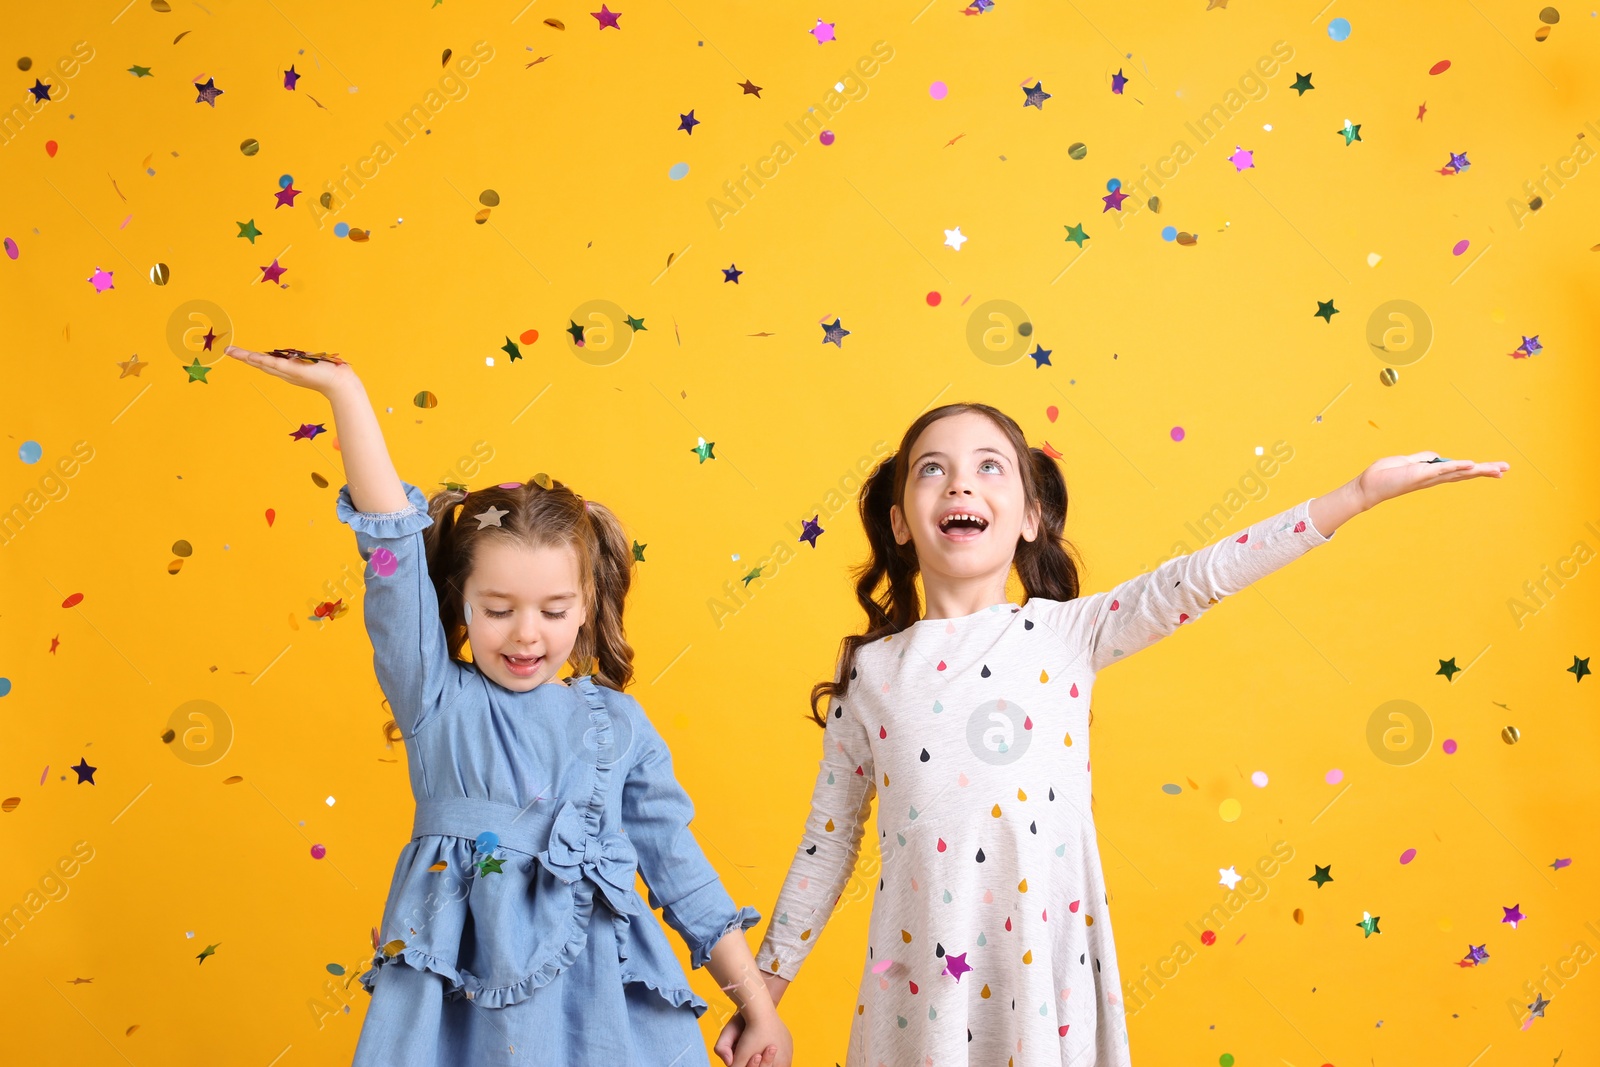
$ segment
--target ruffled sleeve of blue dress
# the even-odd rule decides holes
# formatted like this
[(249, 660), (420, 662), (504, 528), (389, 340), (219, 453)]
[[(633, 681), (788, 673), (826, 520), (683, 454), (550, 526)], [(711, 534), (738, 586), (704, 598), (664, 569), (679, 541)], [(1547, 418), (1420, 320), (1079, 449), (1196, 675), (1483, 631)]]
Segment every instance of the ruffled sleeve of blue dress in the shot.
[(359, 980), (373, 994), (381, 967), (402, 965), (443, 976), (446, 999), (468, 998), (481, 1007), (503, 1007), (528, 999), (561, 976), (580, 985), (594, 978), (581, 972), (588, 938), (614, 939), (622, 981), (643, 983), (677, 1006), (691, 1005), (698, 1017), (709, 1006), (693, 992), (659, 925), (647, 914), (634, 883), (642, 874), (650, 899), (688, 947), (692, 968), (702, 967), (722, 935), (761, 921), (754, 908), (736, 907), (689, 828), (694, 805), (673, 775), (669, 750), (635, 699), (581, 676), (518, 693), (502, 688), (448, 654), (421, 534), (431, 523), (421, 491), (407, 483), (408, 508), (384, 515), (356, 511), (347, 487), (341, 490), (337, 515), (353, 529), (366, 566), (364, 612), (378, 678), (406, 740), (417, 807), (412, 836), (397, 861), (372, 965)]

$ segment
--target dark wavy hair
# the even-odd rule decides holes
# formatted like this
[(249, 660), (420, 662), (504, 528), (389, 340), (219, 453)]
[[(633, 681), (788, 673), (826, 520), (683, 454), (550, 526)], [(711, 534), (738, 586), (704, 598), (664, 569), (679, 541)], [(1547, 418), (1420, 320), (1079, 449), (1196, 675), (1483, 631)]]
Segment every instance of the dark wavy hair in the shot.
[[(427, 509), (434, 522), (424, 533), (428, 570), (436, 590), (440, 619), (452, 659), (463, 662), (468, 632), (462, 612), (463, 590), (473, 567), (477, 547), (491, 538), (533, 547), (570, 547), (575, 553), (587, 613), (568, 661), (576, 674), (593, 674), (599, 683), (620, 692), (633, 680), (633, 650), (624, 633), (624, 602), (632, 582), (633, 555), (630, 542), (617, 516), (599, 502), (587, 501), (559, 481), (547, 479), (548, 487), (537, 481), (472, 490), (448, 488), (433, 495)], [(500, 525), (479, 529), (475, 523), (458, 521), (463, 504), (469, 497), (476, 512), (492, 507), (509, 512), (501, 518)]]
[(817, 710), (819, 702), (844, 697), (855, 674), (855, 656), (863, 645), (901, 631), (920, 619), (921, 605), (915, 579), (920, 569), (913, 542), (897, 544), (891, 524), (890, 507), (902, 501), (909, 474), (910, 450), (924, 430), (943, 418), (969, 413), (982, 414), (1006, 435), (1019, 461), (1025, 511), (1036, 509), (1040, 519), (1037, 537), (1031, 542), (1019, 537), (1013, 563), (1027, 596), (1067, 602), (1079, 596), (1079, 580), (1075, 549), (1063, 537), (1069, 493), (1057, 462), (1040, 449), (1030, 447), (1017, 422), (992, 406), (975, 403), (954, 403), (927, 411), (907, 428), (896, 451), (882, 460), (860, 490), (859, 511), (870, 548), (870, 557), (853, 570), (856, 597), (867, 616), (867, 630), (842, 639), (836, 679), (817, 683), (811, 691), (811, 718), (825, 728), (827, 718)]

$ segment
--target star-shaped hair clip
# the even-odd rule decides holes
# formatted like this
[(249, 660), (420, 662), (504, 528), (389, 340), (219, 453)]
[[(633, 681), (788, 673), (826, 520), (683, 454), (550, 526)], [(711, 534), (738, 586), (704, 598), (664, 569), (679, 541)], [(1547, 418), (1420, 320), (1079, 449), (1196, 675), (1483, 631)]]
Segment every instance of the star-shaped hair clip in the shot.
[(339, 358), (337, 353), (329, 353), (325, 352), (311, 353), (301, 350), (289, 348), (271, 350), (266, 354), (283, 358), (290, 358), (309, 363), (326, 362), (342, 365), (346, 362)]

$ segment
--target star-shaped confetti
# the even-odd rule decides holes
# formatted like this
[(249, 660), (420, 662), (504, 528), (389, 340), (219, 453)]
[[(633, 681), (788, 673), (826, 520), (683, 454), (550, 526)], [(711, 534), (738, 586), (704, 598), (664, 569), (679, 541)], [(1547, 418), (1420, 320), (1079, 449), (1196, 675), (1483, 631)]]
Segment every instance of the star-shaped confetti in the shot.
[(1331, 876), (1331, 865), (1323, 866), (1314, 864), (1314, 874), (1307, 879), (1316, 882), (1318, 888), (1321, 889), (1322, 885), (1333, 880)]
[(1122, 209), (1121, 205), (1123, 200), (1127, 198), (1127, 194), (1123, 193), (1119, 187), (1102, 198), (1106, 206), (1103, 208), (1102, 213), (1114, 209), (1120, 212)]
[(291, 183), (290, 187), (282, 188), (274, 195), (277, 201), (275, 208), (283, 206), (293, 206), (294, 197), (300, 195), (301, 191), (293, 188)]
[(1112, 78), (1112, 93), (1121, 95), (1128, 79), (1124, 77), (1120, 68), (1119, 70)]
[(1364, 930), (1364, 938), (1369, 937), (1375, 933), (1382, 933), (1378, 928), (1379, 917), (1373, 916), (1370, 913), (1363, 911), (1364, 919), (1357, 924)]
[(270, 266), (263, 266), (259, 268), (263, 271), (263, 275), (260, 280), (264, 282), (276, 282), (282, 274), (286, 272), (287, 268), (280, 266), (275, 258)]
[(694, 117), (694, 110), (692, 109), (688, 114), (680, 114), (680, 125), (677, 129), (685, 131), (692, 136), (692, 128), (701, 122)]
[(1066, 227), (1069, 231), (1065, 240), (1075, 242), (1081, 249), (1084, 241), (1088, 239), (1089, 235), (1084, 231), (1083, 224), (1080, 223), (1075, 225)]
[(835, 40), (835, 23), (824, 23), (819, 17), (816, 25), (808, 32), (814, 36), (819, 44)]
[(1318, 300), (1318, 310), (1314, 313), (1314, 317), (1323, 317), (1326, 323), (1331, 324), (1332, 315), (1339, 313), (1332, 300), (1325, 302)]
[(519, 345), (507, 336), (501, 350), (506, 352), (512, 362), (522, 358)]
[(945, 963), (941, 975), (948, 974), (954, 977), (959, 984), (961, 975), (973, 969), (966, 961), (967, 952), (959, 954), (946, 954)]
[(211, 368), (201, 365), (197, 356), (192, 364), (184, 368), (189, 373), (189, 382), (199, 381), (205, 384), (209, 384), (206, 375)]
[(1454, 673), (1459, 673), (1462, 669), (1456, 666), (1454, 656), (1447, 660), (1439, 660), (1440, 666), (1436, 674), (1445, 676), (1448, 681), (1453, 681), (1453, 677)]
[(510, 513), (509, 509), (498, 509), (491, 505), (488, 509), (473, 516), (478, 522), (477, 529), (481, 530), (490, 526), (502, 528), (501, 518)]
[(150, 364), (140, 361), (136, 353), (130, 360), (116, 363), (122, 371), (118, 379), (130, 376), (140, 376), (143, 369)]
[(220, 943), (214, 943), (206, 946), (196, 957), (202, 966), (205, 958), (215, 954), (216, 949), (220, 946)]
[(1469, 944), (1469, 952), (1466, 959), (1470, 961), (1470, 965), (1476, 966), (1489, 958), (1489, 954), (1486, 951), (1486, 945), (1473, 946)]
[(730, 264), (730, 267), (723, 269), (725, 283), (731, 282), (737, 285), (739, 277), (743, 272), (737, 269), (735, 264)]
[(95, 288), (96, 292), (101, 292), (114, 288), (113, 279), (113, 272), (103, 270), (97, 266), (91, 277), (87, 279)]
[(836, 318), (833, 323), (824, 325), (825, 335), (823, 343), (833, 343), (842, 350), (842, 339), (852, 332), (842, 328), (841, 319)]
[(1053, 95), (1042, 90), (1042, 82), (1036, 82), (1035, 86), (1031, 88), (1023, 87), (1025, 94), (1025, 101), (1024, 106), (1033, 106), (1042, 111), (1043, 102)]
[(477, 865), (480, 876), (486, 876), (492, 873), (503, 873), (503, 859), (496, 857), (487, 857)]
[(1297, 95), (1303, 95), (1305, 91), (1315, 89), (1311, 82), (1311, 73), (1301, 74), (1297, 72), (1297, 78), (1291, 87), (1297, 91)]
[(760, 576), (763, 566), (757, 566), (742, 577), (743, 583), (746, 588), (752, 580)]
[(629, 316), (624, 319), (629, 328), (637, 332), (646, 331), (643, 319)]
[(223, 91), (216, 87), (214, 83), (214, 78), (209, 78), (206, 84), (196, 86), (198, 94), (196, 103), (204, 102), (214, 108), (216, 96), (223, 95)]
[(1554, 870), (1559, 870), (1571, 865), (1572, 861), (1570, 858), (1558, 858), (1550, 865)]
[(326, 432), (325, 426), (321, 424), (301, 424), (299, 428), (290, 434), (291, 438), (297, 440), (312, 440), (320, 433)]
[(598, 21), (600, 31), (607, 27), (621, 29), (618, 20), (622, 12), (611, 12), (606, 5), (602, 4), (601, 12), (591, 13)]
[(54, 655), (60, 643), (59, 639), (59, 635), (54, 635), (51, 640), (51, 644), (49, 650), (50, 654)]
[(955, 249), (956, 251), (960, 251), (962, 243), (969, 239), (965, 235), (961, 234), (960, 227), (958, 226), (952, 230), (944, 230), (945, 238), (944, 244)]
[(35, 85), (27, 90), (33, 94), (36, 101), (41, 101), (50, 102), (49, 92), (52, 87), (47, 85), (36, 78)]
[(137, 77), (142, 77), (153, 76), (149, 67), (143, 67), (136, 65), (128, 68), (128, 72), (133, 74)]
[(1250, 169), (1254, 167), (1252, 150), (1245, 150), (1237, 145), (1235, 152), (1228, 159), (1235, 165), (1237, 173), (1245, 169)]
[(641, 544), (633, 540), (632, 545), (633, 560), (637, 562), (645, 562), (644, 552), (648, 544)]
[(96, 784), (93, 779), (93, 775), (99, 768), (88, 765), (86, 759), (80, 758), (80, 763), (69, 768), (77, 773), (78, 777), (78, 784), (82, 784), (87, 781), (91, 785)]
[(980, 15), (992, 9), (995, 5), (993, 0), (974, 0), (964, 9), (964, 13), (968, 15)]
[(813, 520), (802, 520), (803, 527), (802, 532), (798, 540), (808, 542), (815, 550), (817, 537), (826, 531), (819, 526), (820, 514), (816, 514)]
[(1501, 906), (1504, 914), (1501, 922), (1510, 924), (1515, 930), (1518, 926), (1518, 923), (1524, 919), (1525, 915), (1521, 913), (1519, 904), (1508, 907)]
[(1571, 667), (1564, 669), (1570, 673), (1574, 673), (1577, 681), (1581, 682), (1582, 677), (1592, 672), (1588, 666), (1589, 662), (1589, 658), (1580, 658), (1574, 655), (1574, 663)]
[(740, 85), (746, 95), (756, 95), (759, 100), (759, 96), (762, 87), (757, 86), (748, 79)]
[(1530, 1012), (1530, 1022), (1532, 1017), (1544, 1017), (1544, 1010), (1552, 1002), (1543, 997), (1541, 993), (1536, 992), (1536, 999), (1533, 1004), (1527, 1005)]
[(572, 335), (576, 344), (581, 345), (584, 343), (584, 327), (577, 324), (574, 320), (569, 319), (570, 326), (565, 330)]
[(1037, 370), (1047, 365), (1052, 365), (1050, 358), (1052, 350), (1045, 350), (1036, 342), (1035, 352), (1029, 353), (1029, 357), (1035, 360)]
[(1347, 119), (1343, 126), (1338, 132), (1344, 136), (1347, 146), (1356, 141), (1363, 140), (1360, 136), (1360, 125), (1356, 124), (1352, 125)]
[(1232, 890), (1233, 890), (1242, 877), (1238, 873), (1235, 866), (1231, 866), (1226, 869), (1219, 869), (1219, 884), (1223, 885)]
[(295, 70), (292, 64), (290, 69), (283, 73), (283, 87), (287, 90), (295, 90), (297, 82), (300, 76)]
[(1422, 121), (1427, 110), (1425, 102), (1419, 106), (1418, 112), (1416, 117), (1417, 121)]
[(697, 446), (691, 449), (698, 457), (701, 465), (709, 459), (716, 458), (713, 453), (714, 442), (708, 442), (705, 438), (699, 437)]
[(212, 327), (208, 326), (207, 332), (203, 337), (203, 350), (209, 351), (213, 350), (213, 345), (218, 336)]
[(246, 222), (236, 222), (240, 232), (235, 236), (249, 239), (253, 245), (256, 236), (262, 235), (256, 227), (253, 219)]
[(1461, 172), (1468, 168), (1470, 164), (1465, 153), (1456, 153), (1452, 152), (1447, 167), (1457, 173)]

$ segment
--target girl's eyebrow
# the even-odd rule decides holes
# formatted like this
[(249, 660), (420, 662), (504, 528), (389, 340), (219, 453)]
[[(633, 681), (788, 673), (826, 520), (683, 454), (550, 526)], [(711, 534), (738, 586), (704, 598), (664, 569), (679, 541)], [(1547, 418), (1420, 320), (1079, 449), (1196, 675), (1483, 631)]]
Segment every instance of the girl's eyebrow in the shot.
[[(913, 461), (912, 466), (919, 466), (924, 459), (931, 457), (948, 458), (943, 452), (937, 451), (929, 451), (920, 455)], [(1003, 459), (1009, 458), (999, 450), (988, 446), (981, 446), (973, 451), (974, 453), (989, 452)]]
[[(560, 601), (564, 600), (575, 599), (578, 594), (569, 591), (546, 597), (544, 602)], [(490, 590), (484, 590), (480, 595), (486, 598), (515, 599), (512, 594)]]

